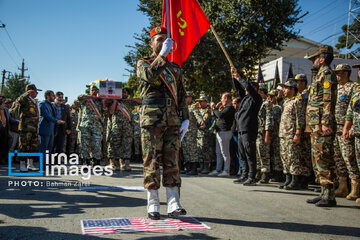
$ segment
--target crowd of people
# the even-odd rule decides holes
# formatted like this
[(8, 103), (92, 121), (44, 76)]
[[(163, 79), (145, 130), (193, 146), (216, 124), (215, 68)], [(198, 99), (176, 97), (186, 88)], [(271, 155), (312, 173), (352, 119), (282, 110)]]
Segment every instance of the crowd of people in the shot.
[[(186, 91), (185, 98), (189, 114), (188, 130), (182, 138), (179, 164), (183, 174), (194, 175), (200, 174), (219, 177), (240, 176), (233, 183), (251, 187), (258, 183), (278, 182), (281, 189), (290, 190), (308, 189), (308, 184), (321, 184), (320, 196), (307, 202), (321, 206), (336, 206), (335, 197), (345, 197), (360, 203), (360, 117), (359, 113), (360, 87), (356, 81), (350, 81), (351, 66), (341, 63), (333, 70), (329, 67), (333, 58), (332, 47), (324, 46), (309, 58), (313, 63), (311, 86), (303, 72), (270, 90), (266, 85), (240, 78), (235, 68), (231, 69), (234, 90), (222, 94), (220, 102), (216, 103), (209, 101), (204, 92), (196, 99), (191, 91)], [(1, 164), (7, 163), (8, 151), (79, 154), (82, 164), (91, 165), (111, 165), (113, 170), (131, 171), (130, 162), (144, 162), (144, 168), (149, 154), (145, 139), (140, 140), (141, 133), (151, 131), (146, 126), (156, 123), (153, 119), (145, 116), (157, 115), (156, 110), (148, 106), (165, 104), (171, 106), (171, 102), (161, 102), (151, 99), (131, 98), (129, 89), (123, 88), (122, 99), (98, 98), (98, 86), (93, 84), (69, 106), (62, 92), (45, 91), (44, 96), (45, 100), (38, 102), (36, 98), (39, 91), (33, 83), (26, 86), (26, 92), (12, 102), (0, 96), (0, 118)], [(32, 158), (20, 159), (20, 172), (37, 171)]]

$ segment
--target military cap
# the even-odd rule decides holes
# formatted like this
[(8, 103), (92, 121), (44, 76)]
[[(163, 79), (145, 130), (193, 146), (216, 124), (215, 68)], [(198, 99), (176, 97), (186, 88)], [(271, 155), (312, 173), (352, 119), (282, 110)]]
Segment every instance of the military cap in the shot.
[(90, 89), (88, 87), (85, 91), (86, 94), (89, 94), (90, 93)]
[(283, 84), (279, 84), (280, 86), (285, 87), (292, 87), (297, 88), (297, 84), (296, 81), (290, 79)]
[(186, 97), (193, 97), (193, 92), (191, 91), (186, 91)]
[(321, 54), (333, 54), (333, 48), (331, 46), (327, 45), (323, 45), (319, 47), (315, 53), (309, 56), (305, 56), (304, 58), (311, 60), (316, 57), (320, 55)]
[(93, 88), (99, 89), (98, 88), (95, 84), (91, 84), (89, 88), (91, 90)]
[(305, 74), (298, 74), (294, 77), (296, 78), (291, 78), (288, 80), (301, 81), (306, 81), (307, 83), (307, 78)]
[(351, 66), (353, 67), (351, 68), (360, 68), (360, 64), (355, 64)]
[(278, 92), (276, 89), (272, 89), (268, 94), (268, 95), (273, 96), (277, 96)]
[(201, 94), (199, 98), (195, 100), (198, 101), (204, 101), (208, 102), (208, 100), (206, 96), (202, 94)]
[(343, 71), (351, 71), (351, 69), (350, 65), (346, 64), (338, 64), (335, 69), (334, 72)]
[(42, 91), (41, 89), (37, 89), (35, 85), (36, 84), (30, 84), (26, 85), (26, 88), (25, 88), (27, 92), (29, 90)]
[(166, 28), (161, 26), (156, 26), (158, 27), (153, 28), (150, 33), (150, 38), (151, 38), (156, 35), (159, 34), (167, 34), (167, 30)]

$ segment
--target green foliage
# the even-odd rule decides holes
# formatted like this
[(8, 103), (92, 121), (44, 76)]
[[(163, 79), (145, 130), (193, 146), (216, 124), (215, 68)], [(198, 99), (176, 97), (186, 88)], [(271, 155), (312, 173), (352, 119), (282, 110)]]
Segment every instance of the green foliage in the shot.
[(25, 88), (27, 84), (31, 84), (29, 80), (20, 80), (21, 77), (16, 72), (15, 75), (11, 75), (11, 76), (5, 83), (4, 91), (4, 95), (7, 99), (16, 100), (17, 96), (18, 97), (25, 92)]
[[(266, 56), (270, 49), (281, 49), (283, 42), (296, 37), (298, 33), (293, 30), (294, 26), (301, 18), (300, 14), (301, 10), (298, 5), (298, 0), (213, 0), (199, 2), (205, 13), (224, 44), (235, 66), (240, 70), (247, 72), (251, 71), (258, 61)], [(186, 78), (185, 83), (186, 88), (192, 90), (197, 96), (202, 91), (216, 99), (220, 98), (222, 92), (229, 91), (232, 87), (231, 83), (230, 68), (225, 57), (214, 36), (209, 30), (202, 38), (182, 66)], [(143, 29), (142, 33), (134, 36), (137, 42), (134, 46), (129, 46), (131, 49), (124, 59), (131, 68), (127, 69), (133, 74), (135, 74), (136, 61), (143, 56), (149, 56), (152, 52), (149, 43), (149, 32), (152, 28), (161, 24), (162, 1), (156, 0), (140, 0), (139, 10), (149, 17), (150, 25)]]
[[(354, 45), (355, 44), (359, 44), (360, 42), (360, 41), (358, 41), (360, 34), (360, 22), (356, 20), (354, 20), (352, 24), (349, 27), (349, 32), (351, 32), (352, 34), (349, 33), (348, 38), (348, 49), (352, 48)], [(347, 24), (342, 26), (342, 30), (344, 34), (342, 35), (338, 38), (338, 42), (335, 47), (339, 49), (347, 48), (346, 47), (346, 38), (348, 25)], [(360, 15), (360, 13), (358, 16), (359, 19)]]

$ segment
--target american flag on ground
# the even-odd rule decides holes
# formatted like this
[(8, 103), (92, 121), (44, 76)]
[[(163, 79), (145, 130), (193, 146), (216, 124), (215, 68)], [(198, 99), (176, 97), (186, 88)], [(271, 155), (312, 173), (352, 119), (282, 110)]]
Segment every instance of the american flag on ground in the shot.
[(187, 230), (202, 230), (211, 229), (207, 225), (203, 224), (193, 217), (187, 216), (186, 217), (182, 216), (177, 218), (163, 218), (160, 220), (152, 220), (148, 218), (120, 218), (110, 219), (88, 220), (81, 220), (82, 233), (85, 235), (93, 235), (106, 234), (123, 233), (146, 232), (174, 231)]

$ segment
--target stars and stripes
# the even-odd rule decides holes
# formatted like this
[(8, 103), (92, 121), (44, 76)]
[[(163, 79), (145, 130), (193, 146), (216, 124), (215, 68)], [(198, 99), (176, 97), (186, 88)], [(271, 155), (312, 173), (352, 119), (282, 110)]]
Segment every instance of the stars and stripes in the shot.
[(152, 220), (148, 218), (121, 218), (111, 219), (89, 220), (82, 220), (81, 223), (82, 229), (82, 233), (86, 235), (112, 234), (117, 233), (151, 232), (171, 231), (190, 230), (205, 230), (211, 228), (200, 222), (193, 217), (187, 216), (186, 217), (170, 218), (166, 218), (159, 220)]

